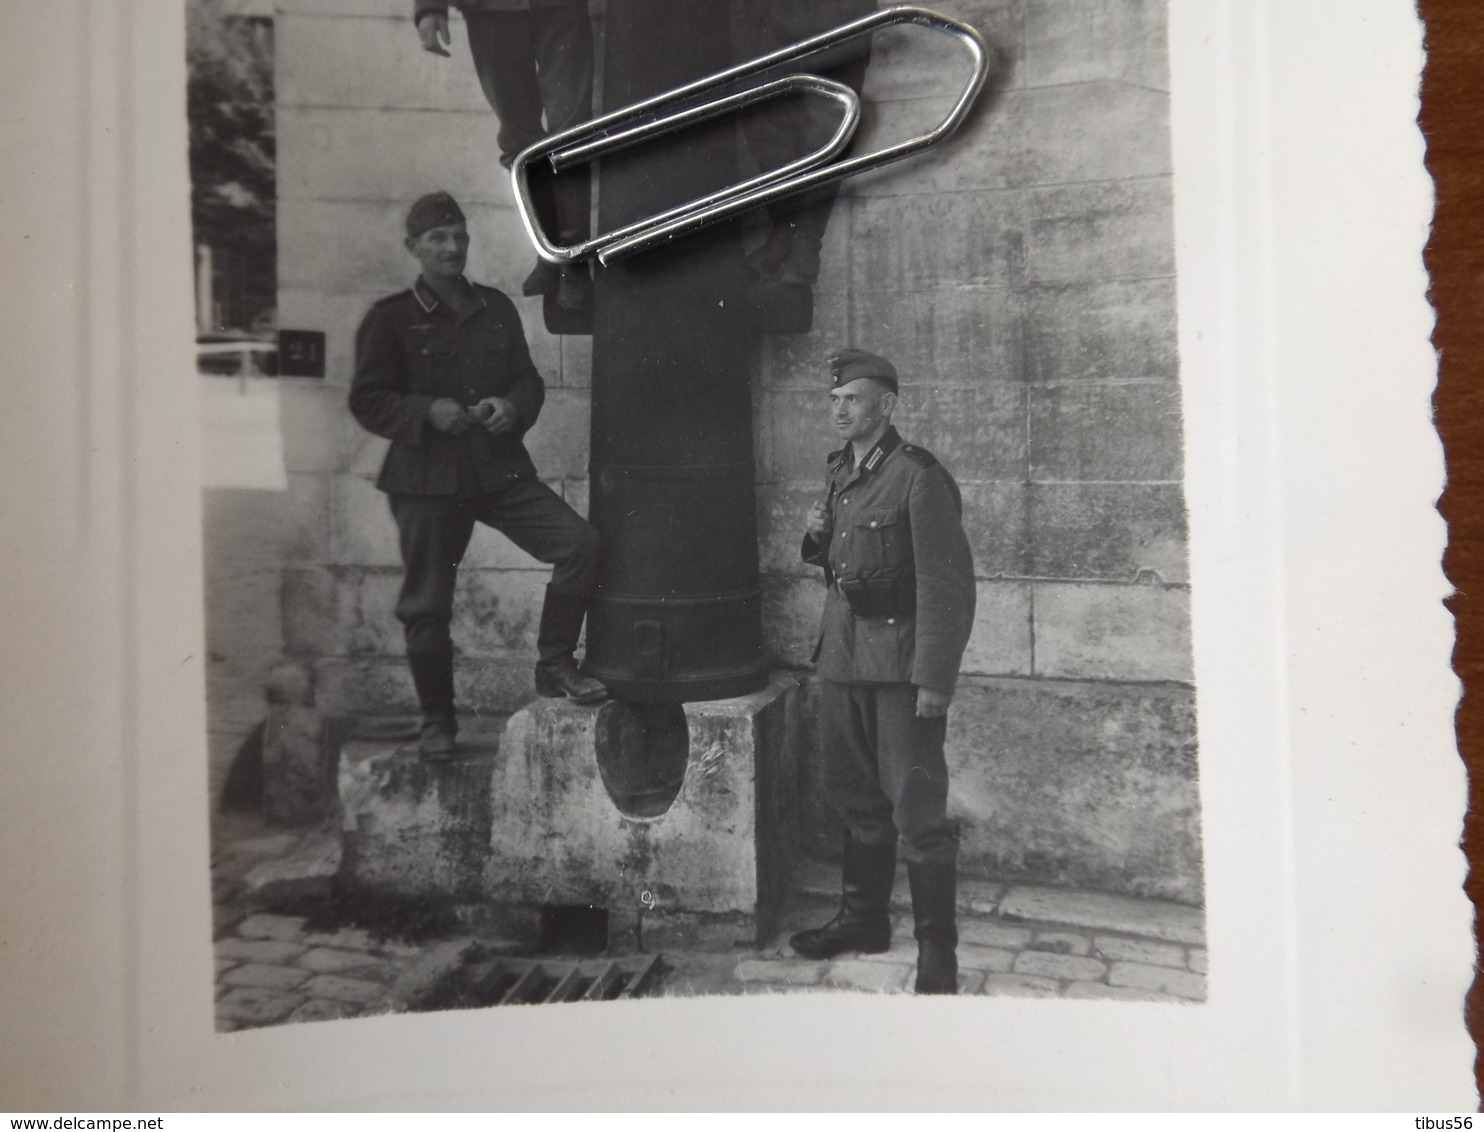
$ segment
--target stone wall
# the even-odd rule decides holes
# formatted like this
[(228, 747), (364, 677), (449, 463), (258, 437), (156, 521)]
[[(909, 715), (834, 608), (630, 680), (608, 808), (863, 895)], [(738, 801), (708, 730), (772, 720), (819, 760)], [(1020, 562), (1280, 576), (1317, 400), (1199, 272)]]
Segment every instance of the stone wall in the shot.
[[(979, 579), (979, 607), (949, 741), (967, 866), (984, 873), (1199, 901), (1201, 891), (1174, 291), (1164, 0), (945, 0), (937, 6), (976, 25), (1003, 51), (1008, 75), (958, 137), (928, 157), (850, 183), (831, 221), (811, 334), (769, 339), (755, 383), (759, 513), (767, 643), (781, 666), (806, 667), (822, 599), (819, 579), (798, 561), (798, 533), (834, 440), (823, 409), (822, 358), (847, 341), (894, 358), (905, 383), (898, 422), (905, 436), (935, 452), (961, 482)], [(304, 535), (285, 570), (283, 614), (287, 653), (314, 667), (319, 707), (326, 713), (408, 710), (413, 702), (392, 607), (400, 573), (393, 524), (373, 479), (384, 444), (362, 433), (345, 409), (355, 325), (373, 299), (410, 283), (415, 267), (400, 246), (400, 216), (416, 194), (446, 187), (464, 203), (474, 239), (469, 274), (515, 296), (549, 396), (529, 443), (539, 469), (580, 510), (585, 509), (590, 339), (547, 335), (538, 304), (515, 293), (533, 260), (496, 159), (495, 129), (455, 23), (455, 58), (443, 61), (418, 50), (406, 0), (278, 0), (280, 325), (327, 332), (330, 369), (325, 383), (285, 383), (282, 414), (291, 495)], [(532, 644), (545, 570), (497, 536), (481, 530), (469, 551), (455, 631), (463, 702), (482, 710), (509, 711), (529, 697)], [(900, 138), (941, 118), (964, 73), (950, 46), (915, 28), (879, 36), (867, 85), (869, 135)], [(833, 837), (816, 789), (809, 793), (809, 843), (823, 851)]]

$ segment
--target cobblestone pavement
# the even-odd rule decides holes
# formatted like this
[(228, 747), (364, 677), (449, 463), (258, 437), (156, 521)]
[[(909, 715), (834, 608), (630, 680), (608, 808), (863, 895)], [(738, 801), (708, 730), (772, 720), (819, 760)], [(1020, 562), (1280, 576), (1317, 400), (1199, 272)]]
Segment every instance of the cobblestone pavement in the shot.
[[(291, 1022), (341, 1019), (402, 1010), (440, 975), (455, 968), (472, 944), (492, 942), (451, 924), (416, 942), (380, 938), (362, 927), (317, 926), (312, 918), (275, 911), (248, 880), (283, 859), (321, 854), (332, 834), (269, 830), (252, 817), (217, 817), (213, 852), (218, 1029), (225, 1031)], [(1205, 1000), (1207, 960), (1200, 909), (1094, 893), (966, 880), (960, 884), (960, 993), (1077, 999), (1110, 999), (1189, 1003)], [(830, 961), (809, 961), (793, 955), (786, 942), (790, 932), (824, 922), (835, 910), (836, 868), (811, 861), (800, 868), (794, 894), (770, 945), (721, 953), (662, 950), (667, 972), (655, 993), (668, 996), (849, 991), (910, 994), (916, 955), (904, 876), (897, 885), (892, 947), (878, 955), (845, 954)], [(324, 881), (307, 880), (298, 891), (279, 885), (273, 899), (296, 898), (301, 911), (329, 893)]]

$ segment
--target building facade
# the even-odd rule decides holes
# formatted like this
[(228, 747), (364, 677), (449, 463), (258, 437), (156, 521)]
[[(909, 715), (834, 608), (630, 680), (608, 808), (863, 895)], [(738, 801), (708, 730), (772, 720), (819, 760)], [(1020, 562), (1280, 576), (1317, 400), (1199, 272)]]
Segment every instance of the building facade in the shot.
[[(935, 453), (960, 481), (978, 577), (978, 613), (949, 727), (949, 755), (966, 872), (1200, 903), (1202, 880), (1176, 327), (1165, 0), (945, 0), (937, 7), (978, 27), (1005, 57), (1005, 78), (956, 137), (927, 156), (848, 182), (830, 223), (810, 334), (769, 338), (754, 374), (754, 422), (766, 642), (777, 666), (806, 671), (824, 594), (818, 573), (798, 560), (803, 517), (823, 481), (825, 453), (836, 445), (825, 410), (825, 356), (849, 343), (893, 358), (904, 382), (897, 421), (904, 436)], [(326, 332), (327, 378), (283, 384), (281, 417), (293, 526), (280, 586), (284, 651), (311, 685), (318, 718), (414, 710), (393, 604), (401, 576), (395, 527), (374, 479), (385, 444), (361, 431), (346, 409), (355, 327), (373, 300), (410, 284), (416, 268), (401, 246), (401, 218), (413, 197), (443, 187), (463, 202), (473, 238), (469, 275), (514, 297), (549, 395), (528, 443), (540, 472), (580, 511), (586, 506), (591, 338), (547, 334), (538, 301), (518, 296), (532, 257), (497, 157), (496, 130), (456, 23), (452, 60), (419, 50), (407, 0), (278, 0), (275, 9), (278, 169), (279, 326)], [(462, 703), (482, 711), (509, 712), (531, 698), (531, 657), (546, 570), (490, 531), (479, 532), (465, 562), (454, 629)], [(906, 30), (878, 37), (865, 91), (870, 137), (900, 138), (939, 119), (963, 81), (950, 46)], [(803, 748), (806, 846), (826, 853), (834, 834), (819, 793), (815, 752)]]

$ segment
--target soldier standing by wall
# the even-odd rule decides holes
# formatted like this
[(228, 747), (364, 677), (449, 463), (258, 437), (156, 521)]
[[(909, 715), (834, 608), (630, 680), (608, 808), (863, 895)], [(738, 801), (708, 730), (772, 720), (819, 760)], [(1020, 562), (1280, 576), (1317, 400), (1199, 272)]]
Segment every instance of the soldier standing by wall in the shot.
[(925, 450), (904, 442), (889, 421), (898, 399), (898, 375), (888, 360), (849, 348), (831, 358), (833, 421), (846, 446), (830, 455), (827, 496), (810, 510), (802, 557), (824, 568), (828, 589), (816, 659), (820, 686), (820, 730), (828, 792), (845, 825), (841, 910), (828, 924), (792, 936), (792, 948), (809, 958), (826, 958), (845, 951), (882, 952), (890, 947), (889, 899), (893, 888), (899, 835), (907, 865), (919, 952), (917, 993), (956, 994), (956, 829), (946, 814), (948, 779), (944, 750), (947, 715), (974, 617), (975, 583), (970, 548), (962, 526), (960, 493), (951, 475)]
[[(453, 0), (464, 15), (471, 55), (484, 93), (499, 119), (500, 164), (508, 170), (518, 152), (546, 136), (590, 119), (592, 111), (593, 81), (593, 38), (587, 0)], [(581, 173), (559, 177), (549, 194), (532, 185), (542, 225), (565, 245), (586, 239), (590, 231), (590, 184), (585, 166)], [(585, 264), (555, 266), (540, 259), (521, 287), (526, 296), (555, 292), (559, 307), (575, 311), (586, 302), (590, 281)], [(414, 19), (423, 50), (445, 57), (449, 56), (448, 0), (415, 0)]]
[(463, 212), (449, 194), (440, 191), (417, 200), (406, 217), (406, 247), (423, 268), (413, 287), (377, 302), (356, 334), (356, 367), (348, 406), (365, 429), (392, 441), (376, 485), (387, 494), (398, 530), (405, 575), (395, 613), (404, 626), (407, 654), (423, 716), (421, 754), (432, 761), (455, 755), (453, 654), (450, 630), (457, 570), (477, 521), (496, 528), (529, 554), (556, 567), (545, 594), (537, 640), (536, 691), (588, 704), (607, 698), (603, 684), (579, 672), (572, 658), (596, 581), (599, 538), (595, 530), (537, 476), (521, 438), (534, 425), (544, 400), (544, 384), (532, 362), (515, 305), (497, 289), (469, 283), (463, 276), (469, 241)]

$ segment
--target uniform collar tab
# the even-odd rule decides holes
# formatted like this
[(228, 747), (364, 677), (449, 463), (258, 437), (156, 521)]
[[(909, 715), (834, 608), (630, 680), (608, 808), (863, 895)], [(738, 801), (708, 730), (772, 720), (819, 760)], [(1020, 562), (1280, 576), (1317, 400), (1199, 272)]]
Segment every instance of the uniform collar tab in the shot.
[[(430, 314), (442, 304), (442, 299), (423, 276), (419, 275), (412, 288), (414, 296), (424, 312)], [(460, 282), (465, 290), (480, 307), (487, 307), (488, 303), (482, 293), (464, 277), (460, 275)]]
[(890, 453), (902, 443), (901, 438), (893, 426), (888, 426), (882, 437), (861, 462), (861, 472), (870, 473), (876, 470)]
[(414, 297), (425, 313), (432, 313), (440, 304), (440, 298), (423, 277), (419, 276), (412, 287)]

